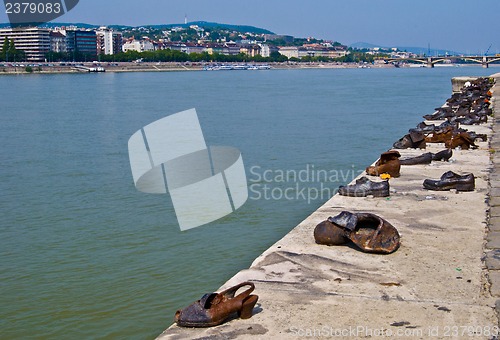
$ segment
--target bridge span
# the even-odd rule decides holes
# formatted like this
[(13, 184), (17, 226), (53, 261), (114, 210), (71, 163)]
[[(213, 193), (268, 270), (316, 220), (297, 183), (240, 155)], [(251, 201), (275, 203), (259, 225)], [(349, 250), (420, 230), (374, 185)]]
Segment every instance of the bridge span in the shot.
[(384, 58), (382, 59), (388, 62), (392, 62), (399, 61), (399, 62), (406, 61), (413, 61), (422, 63), (427, 65), (427, 67), (433, 67), (437, 63), (449, 60), (449, 61), (464, 60), (480, 63), (484, 68), (488, 68), (491, 63), (495, 62), (500, 61), (500, 56), (438, 56), (436, 57), (422, 57), (400, 58)]

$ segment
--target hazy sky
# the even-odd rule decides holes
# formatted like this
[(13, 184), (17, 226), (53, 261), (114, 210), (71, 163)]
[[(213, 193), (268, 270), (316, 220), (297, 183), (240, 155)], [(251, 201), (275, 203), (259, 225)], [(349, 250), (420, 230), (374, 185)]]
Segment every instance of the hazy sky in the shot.
[[(319, 38), (338, 41), (345, 44), (360, 42), (367, 42), (384, 46), (412, 46), (437, 48), (474, 53), (483, 53), (491, 46), (490, 53), (500, 53), (500, 0), (418, 0), (414, 1), (394, 0), (255, 0), (251, 1), (223, 0), (81, 0), (72, 11), (54, 21), (59, 22), (82, 22), (101, 25), (112, 24), (120, 24), (136, 26), (150, 24), (182, 23), (186, 14), (189, 21), (210, 21), (222, 23), (250, 25), (265, 28), (279, 34), (285, 34), (301, 37), (313, 36)], [(7, 17), (2, 9), (0, 16), (0, 22), (8, 22)]]

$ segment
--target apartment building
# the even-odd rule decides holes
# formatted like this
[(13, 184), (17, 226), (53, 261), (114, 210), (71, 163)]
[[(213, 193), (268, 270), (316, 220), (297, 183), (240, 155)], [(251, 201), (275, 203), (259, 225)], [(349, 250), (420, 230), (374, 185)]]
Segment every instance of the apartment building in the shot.
[(52, 52), (63, 53), (67, 52), (66, 36), (61, 32), (59, 31), (51, 31), (50, 34), (50, 40), (51, 50)]
[(123, 44), (122, 47), (123, 52), (132, 51), (142, 52), (149, 51), (154, 51), (155, 49), (154, 45), (151, 41), (147, 40), (138, 40), (130, 39)]
[(16, 49), (25, 51), (26, 61), (35, 61), (33, 62), (45, 61), (46, 55), (51, 48), (50, 30), (36, 27), (28, 27), (24, 28), (20, 27), (21, 28), (14, 28), (0, 29), (0, 43), (4, 41), (6, 37), (11, 41), (13, 41)]
[(85, 54), (91, 56), (97, 56), (97, 40), (96, 31), (92, 30), (66, 30), (67, 53), (78, 53)]
[(106, 27), (100, 27), (96, 32), (97, 54), (113, 55), (122, 52), (123, 40), (122, 34)]
[(318, 57), (337, 58), (345, 56), (347, 53), (346, 49), (341, 47), (330, 47), (314, 46), (300, 47), (292, 46), (290, 47), (282, 47), (279, 49), (279, 53), (289, 58), (296, 58), (300, 59), (304, 57)]

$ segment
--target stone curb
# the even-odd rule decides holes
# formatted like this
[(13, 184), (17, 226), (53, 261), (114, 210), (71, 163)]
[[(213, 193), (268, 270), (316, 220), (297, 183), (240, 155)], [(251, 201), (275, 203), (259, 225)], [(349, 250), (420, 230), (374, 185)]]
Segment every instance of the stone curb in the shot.
[[(485, 265), (488, 271), (488, 276), (490, 284), (490, 292), (493, 297), (500, 297), (500, 170), (500, 118), (494, 118), (492, 128), (493, 132), (490, 139), (489, 144), (491, 155), (491, 159), (492, 167), (489, 179), (489, 197), (488, 230), (486, 238), (485, 261)], [(500, 76), (495, 74), (496, 82), (492, 90), (494, 94), (492, 102), (496, 103), (496, 98), (497, 92), (500, 87)], [(500, 315), (500, 299), (495, 302), (495, 309), (498, 317)], [(495, 105), (493, 108), (495, 117), (500, 117), (500, 112), (497, 112)], [(498, 323), (500, 327), (500, 319)]]

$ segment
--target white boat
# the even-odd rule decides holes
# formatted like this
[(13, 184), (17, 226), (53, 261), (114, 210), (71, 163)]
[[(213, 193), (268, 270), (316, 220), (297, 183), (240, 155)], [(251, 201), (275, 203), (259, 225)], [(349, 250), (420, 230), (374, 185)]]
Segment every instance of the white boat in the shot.
[(262, 65), (236, 65), (230, 64), (228, 65), (207, 65), (203, 67), (203, 70), (207, 71), (228, 70), (266, 70), (271, 69), (271, 66), (267, 65), (268, 64)]
[(92, 67), (88, 69), (88, 72), (96, 73), (101, 72), (105, 72), (105, 69), (104, 68), (99, 66), (100, 67)]

